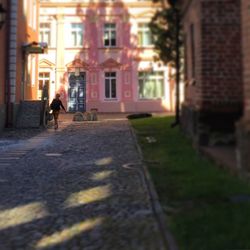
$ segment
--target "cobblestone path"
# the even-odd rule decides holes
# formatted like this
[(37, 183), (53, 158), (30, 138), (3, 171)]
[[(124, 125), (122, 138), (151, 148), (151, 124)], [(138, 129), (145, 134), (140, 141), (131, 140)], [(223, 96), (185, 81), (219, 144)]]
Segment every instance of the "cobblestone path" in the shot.
[(48, 130), (19, 144), (0, 150), (0, 250), (42, 249), (69, 250), (159, 250), (164, 249), (162, 240), (158, 225), (154, 216), (144, 178), (142, 167), (129, 126), (127, 121), (101, 121), (85, 123), (65, 123), (59, 131)]

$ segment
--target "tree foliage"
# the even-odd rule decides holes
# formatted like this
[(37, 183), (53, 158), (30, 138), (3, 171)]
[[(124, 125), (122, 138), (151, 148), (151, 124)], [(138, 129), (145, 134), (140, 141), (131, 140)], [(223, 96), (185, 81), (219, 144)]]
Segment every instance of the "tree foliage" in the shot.
[[(177, 49), (176, 42), (176, 33), (178, 27), (179, 32), (179, 50), (182, 45), (182, 38), (180, 26), (180, 22), (176, 21), (177, 15), (177, 11), (176, 7), (163, 7), (162, 9), (157, 11), (153, 17), (149, 25), (151, 32), (152, 32), (155, 48), (158, 53), (159, 58), (158, 59), (162, 60), (165, 64), (170, 63), (174, 65), (176, 61), (176, 47)], [(179, 27), (176, 26), (178, 22)]]

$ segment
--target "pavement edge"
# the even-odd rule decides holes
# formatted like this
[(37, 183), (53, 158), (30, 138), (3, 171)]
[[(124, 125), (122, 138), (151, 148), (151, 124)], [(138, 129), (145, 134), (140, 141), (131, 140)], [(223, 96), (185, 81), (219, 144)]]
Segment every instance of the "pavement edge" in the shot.
[(142, 166), (144, 179), (149, 193), (152, 207), (154, 214), (158, 223), (159, 229), (162, 235), (163, 241), (164, 241), (165, 249), (172, 250), (179, 250), (178, 246), (175, 239), (174, 238), (167, 225), (168, 224), (167, 219), (160, 204), (157, 192), (156, 191), (150, 175), (146, 165), (143, 162), (143, 155), (137, 139), (136, 133), (130, 122), (129, 123), (130, 131), (132, 135), (135, 145), (140, 157), (140, 161), (142, 162)]

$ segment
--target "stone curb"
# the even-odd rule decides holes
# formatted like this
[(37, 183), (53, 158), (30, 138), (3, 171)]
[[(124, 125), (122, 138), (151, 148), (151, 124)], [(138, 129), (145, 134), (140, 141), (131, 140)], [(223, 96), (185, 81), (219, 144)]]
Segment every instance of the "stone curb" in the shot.
[[(164, 248), (170, 250), (179, 250), (175, 239), (174, 238), (167, 225), (166, 226), (167, 222), (166, 216), (165, 216), (159, 201), (158, 195), (156, 192), (155, 188), (148, 170), (146, 165), (142, 163), (143, 172), (144, 180), (148, 190), (151, 202), (152, 208), (156, 218), (159, 228), (160, 232), (161, 232), (164, 244)], [(138, 143), (138, 142), (135, 131), (131, 124), (129, 123), (130, 130), (138, 152), (140, 157), (140, 161), (143, 162), (143, 156), (142, 151)]]

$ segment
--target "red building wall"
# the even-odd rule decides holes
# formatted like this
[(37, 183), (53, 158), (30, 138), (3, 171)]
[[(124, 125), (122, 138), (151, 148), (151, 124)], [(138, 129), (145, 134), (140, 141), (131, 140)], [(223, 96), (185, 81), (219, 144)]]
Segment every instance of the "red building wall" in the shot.
[(186, 62), (186, 94), (182, 112), (182, 126), (190, 134), (198, 139), (198, 143), (205, 144), (209, 143), (209, 138), (212, 132), (221, 132), (234, 133), (235, 125), (236, 120), (240, 118), (242, 112), (243, 96), (242, 69), (241, 27), (241, 5), (240, 1), (224, 0), (192, 0), (194, 1), (183, 0), (183, 22), (185, 38)]
[(243, 46), (243, 67), (244, 87), (244, 119), (250, 121), (250, 18), (249, 9), (250, 5), (249, 1), (245, 0), (242, 0), (242, 26)]
[(242, 56), (241, 49), (241, 36), (240, 1), (224, 0), (225, 1), (220, 0), (216, 1), (201, 1), (201, 10), (202, 14), (201, 18), (202, 40), (201, 38), (202, 53), (201, 57), (202, 71), (202, 81), (201, 90), (199, 93), (198, 104), (202, 105), (202, 109), (219, 109), (224, 112), (239, 110), (242, 104), (242, 93), (243, 89), (242, 82), (242, 64), (241, 60)]
[(245, 171), (249, 173), (250, 169), (250, 39), (250, 19), (249, 10), (250, 4), (248, 0), (241, 0), (242, 8), (242, 36), (243, 44), (242, 48), (243, 70), (244, 94), (244, 115), (240, 122), (237, 125), (237, 159), (238, 167), (241, 171)]

